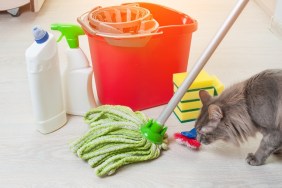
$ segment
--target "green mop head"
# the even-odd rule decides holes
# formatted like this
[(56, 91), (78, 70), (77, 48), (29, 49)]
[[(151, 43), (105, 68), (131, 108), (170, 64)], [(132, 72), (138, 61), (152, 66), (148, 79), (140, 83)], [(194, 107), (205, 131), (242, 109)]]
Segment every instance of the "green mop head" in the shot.
[(157, 158), (160, 154), (161, 149), (168, 149), (168, 140), (165, 134), (166, 129), (162, 131), (164, 138), (162, 143), (153, 143), (140, 132), (142, 125), (146, 125), (147, 129), (149, 120), (143, 113), (138, 111), (134, 112), (129, 108), (124, 106), (120, 106), (104, 105), (105, 106), (100, 106), (89, 111), (84, 118), (86, 123), (90, 125), (89, 131), (83, 136), (75, 141), (71, 145), (71, 150), (77, 154), (82, 159), (87, 161), (91, 167), (96, 167), (96, 173), (98, 176), (111, 175), (120, 167), (127, 164), (149, 160)]

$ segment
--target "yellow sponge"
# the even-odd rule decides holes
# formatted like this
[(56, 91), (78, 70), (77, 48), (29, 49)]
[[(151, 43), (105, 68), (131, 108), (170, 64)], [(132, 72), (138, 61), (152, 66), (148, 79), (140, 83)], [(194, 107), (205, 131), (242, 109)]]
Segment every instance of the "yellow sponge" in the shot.
[(178, 103), (178, 108), (182, 111), (188, 110), (199, 109), (202, 107), (202, 103), (201, 103), (200, 99), (196, 99), (192, 100), (182, 101)]
[(212, 77), (211, 75), (211, 77), (213, 81), (213, 85), (215, 89), (215, 96), (220, 94), (224, 90), (224, 86), (217, 77), (213, 75)]
[(192, 121), (196, 120), (200, 112), (200, 110), (199, 109), (193, 110), (181, 111), (177, 106), (174, 110), (174, 113), (180, 122), (183, 123)]
[[(196, 78), (189, 88), (189, 90), (203, 88), (207, 87), (211, 87), (213, 83), (213, 81), (208, 73), (204, 70), (202, 70)], [(185, 73), (177, 73), (173, 75), (173, 81), (177, 88), (180, 86), (186, 77), (187, 76), (187, 72), (183, 72)]]
[[(199, 90), (206, 90), (210, 95), (214, 96), (214, 89), (215, 91), (214, 87), (211, 87), (207, 88), (202, 88), (193, 90), (189, 90), (184, 94), (183, 98), (182, 98), (180, 103), (184, 102), (185, 103), (197, 100), (201, 100), (199, 98)], [(194, 103), (193, 104), (189, 106), (191, 107), (189, 109), (197, 108), (201, 108), (201, 103), (199, 107), (199, 103)], [(179, 104), (180, 109), (188, 109), (185, 107), (182, 106), (184, 105)], [(174, 90), (175, 93), (177, 91), (177, 87), (175, 85)], [(196, 106), (194, 105), (196, 104)]]
[[(200, 112), (200, 108), (202, 107), (202, 104), (199, 97), (199, 90), (206, 90), (210, 95), (215, 96), (219, 94), (223, 91), (224, 87), (224, 86), (216, 76), (211, 76), (204, 70), (202, 70), (198, 76), (196, 78), (183, 97), (177, 107), (174, 111), (175, 114), (180, 121), (183, 122), (191, 121), (196, 119)], [(184, 73), (178, 73), (173, 75), (174, 88), (174, 92), (176, 92), (178, 88), (182, 83), (188, 74), (186, 72)]]

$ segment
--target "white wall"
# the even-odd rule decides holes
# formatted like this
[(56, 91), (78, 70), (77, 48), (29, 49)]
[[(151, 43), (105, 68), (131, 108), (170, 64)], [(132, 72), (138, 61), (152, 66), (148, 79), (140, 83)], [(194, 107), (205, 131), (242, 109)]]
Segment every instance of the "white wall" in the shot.
[(270, 17), (270, 29), (273, 33), (282, 38), (282, 0), (254, 0)]
[(271, 31), (277, 35), (278, 36), (282, 38), (282, 0), (276, 0), (275, 10), (274, 11), (273, 15), (271, 19), (270, 27)]
[(275, 11), (276, 1), (278, 0), (254, 0), (269, 16), (273, 16), (273, 15)]
[(282, 24), (282, 0), (276, 0), (276, 5), (274, 14), (274, 18), (281, 24)]

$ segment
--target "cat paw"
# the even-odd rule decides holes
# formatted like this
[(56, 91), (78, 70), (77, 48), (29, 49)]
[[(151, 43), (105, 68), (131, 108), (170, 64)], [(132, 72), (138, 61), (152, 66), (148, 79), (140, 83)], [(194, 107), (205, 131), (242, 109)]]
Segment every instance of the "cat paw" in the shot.
[(257, 159), (255, 155), (253, 153), (249, 153), (246, 159), (246, 160), (249, 165), (256, 166), (262, 165), (263, 163)]

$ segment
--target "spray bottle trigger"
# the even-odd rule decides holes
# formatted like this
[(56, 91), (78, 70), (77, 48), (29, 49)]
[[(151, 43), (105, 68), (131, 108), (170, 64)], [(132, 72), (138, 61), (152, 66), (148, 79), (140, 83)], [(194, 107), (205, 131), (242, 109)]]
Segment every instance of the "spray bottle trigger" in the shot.
[(59, 38), (58, 38), (56, 42), (60, 42), (64, 36), (62, 33)]

